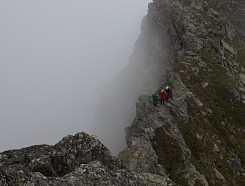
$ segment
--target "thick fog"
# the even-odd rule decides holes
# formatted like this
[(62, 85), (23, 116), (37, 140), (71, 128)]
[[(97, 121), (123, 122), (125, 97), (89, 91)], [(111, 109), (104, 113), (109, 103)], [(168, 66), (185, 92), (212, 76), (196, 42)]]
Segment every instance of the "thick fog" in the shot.
[(99, 131), (95, 129), (96, 125), (92, 125), (99, 101), (103, 93), (108, 92), (111, 83), (115, 78), (128, 64), (128, 58), (132, 52), (134, 44), (140, 32), (141, 20), (147, 12), (147, 5), (151, 0), (97, 0), (93, 1), (85, 0), (38, 0), (34, 1), (28, 0), (19, 1), (15, 0), (11, 1), (3, 0), (0, 4), (0, 151), (38, 144), (56, 144), (63, 136), (81, 131), (100, 136)]
[[(164, 22), (163, 24), (154, 24), (154, 18), (150, 14), (143, 19), (141, 27), (141, 33), (135, 44), (133, 53), (130, 57), (128, 66), (122, 71), (120, 73), (109, 87), (104, 92), (99, 102), (93, 124), (93, 130), (99, 138), (111, 151), (114, 155), (120, 152), (126, 147), (126, 140), (129, 146), (131, 146), (130, 130), (127, 128), (142, 118), (136, 117), (142, 115), (141, 109), (137, 111), (136, 104), (140, 95), (146, 95), (151, 100), (150, 95), (164, 85), (166, 86), (166, 78), (172, 62), (172, 55), (170, 51), (171, 45), (171, 37), (167, 34), (172, 31), (174, 36), (174, 28), (167, 26), (172, 24)], [(162, 19), (166, 21), (168, 19)]]

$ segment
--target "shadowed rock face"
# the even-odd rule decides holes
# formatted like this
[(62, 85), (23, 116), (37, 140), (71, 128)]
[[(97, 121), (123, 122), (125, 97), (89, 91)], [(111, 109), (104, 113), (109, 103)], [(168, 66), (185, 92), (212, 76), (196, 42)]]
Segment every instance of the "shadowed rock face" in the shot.
[[(152, 62), (163, 63), (165, 78), (159, 84), (159, 89), (168, 85), (173, 89), (173, 98), (165, 104), (154, 107), (148, 95), (141, 95), (136, 102), (136, 115), (131, 126), (126, 128), (126, 139), (127, 147), (116, 157), (111, 156), (109, 150), (94, 137), (83, 133), (63, 138), (60, 142), (53, 146), (46, 145), (34, 146), (18, 150), (7, 151), (0, 154), (0, 185), (117, 185), (180, 185), (212, 185), (235, 185), (239, 186), (245, 184), (245, 92), (245, 42), (243, 26), (245, 20), (238, 17), (244, 13), (244, 1), (197, 0), (193, 1), (183, 0), (154, 0), (149, 6), (148, 16), (143, 20), (148, 24), (142, 24), (142, 35), (136, 45), (141, 45), (139, 41), (144, 43), (144, 51), (151, 51)], [(167, 55), (159, 55), (159, 48), (164, 49), (166, 43), (162, 42), (164, 34), (168, 35), (168, 46)], [(142, 64), (132, 62), (128, 67), (136, 68), (141, 65), (140, 71), (151, 67), (142, 59)], [(133, 83), (128, 86), (133, 89)]]

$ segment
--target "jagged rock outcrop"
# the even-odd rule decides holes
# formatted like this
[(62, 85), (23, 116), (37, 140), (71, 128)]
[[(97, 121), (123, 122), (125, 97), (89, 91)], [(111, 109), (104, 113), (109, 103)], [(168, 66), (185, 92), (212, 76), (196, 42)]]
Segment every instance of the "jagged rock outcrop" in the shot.
[[(141, 77), (129, 72), (131, 83), (127, 88), (132, 88), (136, 79), (142, 77), (146, 78), (158, 69), (155, 86), (159, 84), (159, 89), (169, 85), (173, 91), (173, 99), (163, 105), (154, 107), (148, 95), (141, 95), (136, 103), (136, 115), (132, 125), (125, 130), (127, 146), (117, 157), (113, 157), (107, 148), (94, 137), (81, 132), (74, 136), (67, 136), (54, 146), (42, 145), (4, 152), (0, 154), (0, 185), (144, 185), (181, 185), (188, 186), (244, 185), (245, 181), (245, 61), (245, 22), (244, 18), (245, 10), (245, 2), (240, 0), (225, 1), (219, 0), (154, 0), (149, 5), (148, 15), (144, 18), (142, 26), (142, 33), (137, 42), (133, 57), (137, 59), (135, 64), (132, 60), (128, 68), (139, 68)], [(133, 90), (135, 96), (142, 89), (143, 83)]]
[(93, 136), (90, 136), (82, 131), (74, 136), (70, 135), (65, 137), (54, 146), (45, 145), (41, 145), (29, 147), (18, 150), (7, 151), (0, 154), (0, 186), (9, 186), (40, 185), (84, 185), (88, 186), (101, 185), (129, 185), (133, 186), (138, 185), (148, 186), (149, 185), (153, 186), (158, 185), (173, 185), (172, 181), (166, 176), (165, 177), (149, 173), (144, 173), (140, 174), (134, 173), (127, 169), (119, 160), (112, 156), (108, 149)]

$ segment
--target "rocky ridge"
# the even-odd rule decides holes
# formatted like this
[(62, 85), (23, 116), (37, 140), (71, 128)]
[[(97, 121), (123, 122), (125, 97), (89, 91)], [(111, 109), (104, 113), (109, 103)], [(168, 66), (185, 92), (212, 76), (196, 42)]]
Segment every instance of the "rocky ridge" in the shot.
[(198, 0), (194, 1), (182, 0), (165, 1), (155, 0), (149, 6), (148, 18), (152, 26), (160, 29), (165, 25), (171, 38), (169, 56), (170, 65), (167, 80), (162, 83), (162, 87), (169, 85), (174, 89), (174, 99), (165, 105), (157, 108), (152, 107), (148, 97), (144, 96), (140, 97), (137, 103), (137, 114), (132, 126), (127, 129), (127, 137), (128, 149), (124, 150), (119, 156), (132, 170), (140, 172), (151, 171), (161, 175), (157, 168), (162, 166), (165, 171), (174, 182), (183, 185), (243, 185), (245, 181), (244, 156), (245, 142), (244, 138), (245, 110), (245, 92), (243, 80), (245, 60), (244, 55), (245, 51), (244, 24), (245, 20), (241, 20), (240, 15), (244, 15), (244, 1), (206, 1)]
[[(154, 107), (148, 95), (141, 95), (136, 102), (136, 116), (131, 126), (126, 129), (126, 141), (128, 147), (121, 152), (118, 157), (113, 157), (107, 148), (94, 137), (81, 132), (73, 136), (67, 136), (54, 146), (42, 145), (4, 152), (0, 154), (0, 185), (148, 185), (192, 185), (228, 185), (245, 185), (245, 130), (244, 126), (245, 122), (245, 22), (241, 17), (245, 12), (245, 2), (237, 0), (230, 1), (212, 0), (154, 0), (149, 6), (148, 15), (144, 18), (142, 26), (142, 33), (135, 45), (144, 43), (143, 51), (146, 60), (144, 68), (148, 68), (151, 63), (164, 61), (164, 65), (162, 71), (167, 72), (159, 88), (169, 85), (174, 93), (174, 99), (163, 105)], [(168, 55), (162, 55), (161, 51), (167, 47)]]

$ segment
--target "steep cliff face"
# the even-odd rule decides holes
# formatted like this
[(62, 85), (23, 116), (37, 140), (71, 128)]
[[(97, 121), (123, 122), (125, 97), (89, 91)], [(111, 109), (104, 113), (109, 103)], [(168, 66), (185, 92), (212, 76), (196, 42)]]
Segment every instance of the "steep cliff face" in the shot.
[(245, 172), (244, 168), (245, 158), (244, 154), (245, 144), (245, 94), (244, 71), (245, 59), (244, 16), (244, 1), (206, 1), (198, 0), (194, 1), (180, 0), (165, 1), (161, 0), (155, 0), (149, 6), (148, 21), (157, 28), (168, 27), (171, 40), (170, 49), (170, 58), (172, 65), (168, 72), (167, 80), (162, 82), (162, 86), (171, 85), (175, 98), (165, 105), (154, 108), (147, 97), (141, 96), (137, 103), (137, 114), (132, 126), (127, 129), (127, 138), (128, 148), (121, 153), (119, 157), (133, 170), (140, 172), (148, 171), (158, 173), (157, 167), (163, 167), (172, 180), (181, 185), (245, 185)]
[[(117, 77), (111, 86), (107, 90), (101, 98), (94, 121), (93, 130), (98, 132), (95, 134), (101, 134), (97, 137), (102, 140), (110, 150), (111, 149), (115, 155), (126, 146), (124, 128), (130, 126), (135, 116), (135, 103), (138, 97), (142, 94), (148, 95), (160, 87), (166, 73), (169, 63), (168, 59), (169, 55), (169, 51), (170, 37), (167, 36), (168, 30), (164, 23), (160, 26), (155, 26), (156, 22), (149, 22), (147, 15), (142, 21), (141, 33), (136, 42), (133, 53), (129, 59), (129, 65)], [(162, 16), (167, 16), (163, 14)]]
[[(132, 89), (134, 97), (141, 93), (148, 94), (167, 85), (173, 89), (173, 99), (165, 104), (154, 107), (148, 95), (140, 95), (136, 103), (136, 116), (131, 126), (126, 129), (126, 137), (127, 147), (116, 157), (111, 156), (109, 150), (94, 137), (81, 132), (74, 136), (67, 136), (54, 146), (45, 145), (4, 152), (0, 154), (0, 185), (153, 185), (188, 185), (192, 186), (211, 185), (244, 185), (245, 181), (245, 63), (245, 21), (243, 16), (245, 11), (245, 2), (241, 1), (201, 0), (154, 0), (149, 6), (148, 14), (144, 19), (142, 26), (142, 33), (137, 42), (133, 57), (138, 59), (131, 62), (128, 69), (139, 68), (139, 74), (122, 72), (128, 76), (123, 80), (131, 82), (128, 86), (125, 82), (124, 88)], [(140, 78), (150, 78), (149, 83), (133, 84)], [(150, 76), (157, 76), (155, 81)]]

